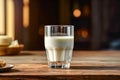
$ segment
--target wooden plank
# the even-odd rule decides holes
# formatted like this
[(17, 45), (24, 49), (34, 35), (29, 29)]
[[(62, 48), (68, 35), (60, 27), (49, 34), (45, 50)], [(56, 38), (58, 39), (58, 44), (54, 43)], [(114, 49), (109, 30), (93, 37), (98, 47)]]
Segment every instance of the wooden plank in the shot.
[[(15, 79), (24, 80), (45, 80), (58, 79), (62, 80), (64, 79), (77, 80), (81, 79), (82, 80), (107, 80), (105, 79), (114, 80), (119, 80), (120, 78), (120, 56), (119, 51), (74, 51), (73, 55), (73, 59), (71, 64), (71, 68), (69, 69), (54, 69), (48, 68), (45, 52), (43, 51), (27, 51), (29, 52), (23, 51), (20, 55), (16, 56), (1, 56), (1, 59), (5, 59), (9, 64), (13, 64), (14, 66), (14, 67), (11, 71), (3, 73), (0, 73), (0, 79), (5, 80), (17, 80)], [(31, 55), (25, 55), (26, 53), (27, 53)]]
[[(79, 64), (85, 66), (95, 65), (98, 66), (96, 65), (101, 66), (120, 66), (120, 58), (119, 58), (120, 56), (119, 51), (74, 51), (73, 55), (72, 64), (76, 64), (74, 63)], [(22, 51), (20, 55), (12, 56), (1, 56), (0, 60), (1, 59), (2, 60), (6, 60), (7, 63), (47, 63), (46, 55), (44, 51)]]
[(73, 66), (69, 69), (52, 69), (47, 67), (47, 65), (43, 64), (15, 64), (15, 68), (9, 72), (8, 73), (4, 73), (0, 74), (0, 77), (7, 77), (5, 76), (10, 77), (31, 77), (29, 76), (38, 77), (43, 76), (56, 77), (54, 76), (63, 77), (71, 77), (86, 76), (110, 76), (108, 75), (119, 76), (120, 78), (120, 67), (97, 67), (93, 66), (95, 67), (91, 66)]
[(40, 77), (42, 76), (38, 77), (4, 77), (0, 78), (2, 80), (120, 80), (119, 76), (83, 76), (81, 77), (82, 76), (77, 77), (79, 76), (75, 77), (52, 77), (46, 76)]

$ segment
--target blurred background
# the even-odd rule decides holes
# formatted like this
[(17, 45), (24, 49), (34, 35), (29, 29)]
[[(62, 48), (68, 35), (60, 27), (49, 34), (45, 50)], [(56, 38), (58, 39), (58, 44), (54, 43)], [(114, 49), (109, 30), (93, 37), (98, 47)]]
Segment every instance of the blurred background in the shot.
[(14, 39), (19, 41), (20, 44), (24, 44), (25, 46), (24, 50), (44, 50), (44, 25), (70, 25), (68, 24), (76, 26), (75, 27), (75, 41), (74, 50), (104, 50), (115, 49), (119, 50), (120, 48), (120, 39), (119, 41), (120, 35), (120, 9), (119, 11), (120, 5), (120, 0), (0, 0), (0, 35), (6, 35), (10, 36)]

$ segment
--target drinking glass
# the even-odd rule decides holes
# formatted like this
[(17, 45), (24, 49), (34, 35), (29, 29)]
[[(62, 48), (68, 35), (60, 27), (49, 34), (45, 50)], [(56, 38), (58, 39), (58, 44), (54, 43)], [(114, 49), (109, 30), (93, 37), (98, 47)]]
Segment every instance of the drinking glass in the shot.
[(48, 63), (48, 67), (53, 68), (70, 68), (70, 65), (72, 57), (73, 50), (74, 44), (74, 26), (72, 25), (45, 25), (45, 34), (44, 39), (46, 52)]

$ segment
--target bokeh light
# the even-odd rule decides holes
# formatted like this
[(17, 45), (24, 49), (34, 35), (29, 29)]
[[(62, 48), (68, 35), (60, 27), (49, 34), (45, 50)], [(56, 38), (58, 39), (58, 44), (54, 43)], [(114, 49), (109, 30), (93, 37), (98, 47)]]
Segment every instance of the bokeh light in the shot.
[(73, 12), (73, 16), (78, 18), (79, 17), (81, 16), (81, 11), (79, 9), (75, 9)]

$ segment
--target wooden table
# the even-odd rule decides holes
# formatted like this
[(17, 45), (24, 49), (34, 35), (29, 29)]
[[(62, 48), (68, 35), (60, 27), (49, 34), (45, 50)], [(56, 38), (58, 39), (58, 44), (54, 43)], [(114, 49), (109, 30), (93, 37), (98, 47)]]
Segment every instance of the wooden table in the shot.
[(69, 69), (52, 69), (48, 68), (47, 63), (46, 56), (44, 51), (23, 51), (19, 54), (21, 55), (11, 56), (1, 56), (0, 59), (5, 60), (9, 64), (13, 64), (14, 66), (14, 68), (8, 72), (2, 73), (0, 73), (0, 80), (120, 80), (120, 51), (74, 51), (73, 56), (72, 62), (71, 64), (71, 68)]

